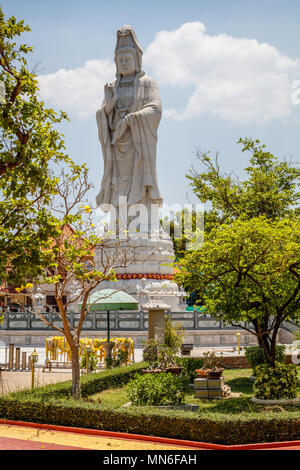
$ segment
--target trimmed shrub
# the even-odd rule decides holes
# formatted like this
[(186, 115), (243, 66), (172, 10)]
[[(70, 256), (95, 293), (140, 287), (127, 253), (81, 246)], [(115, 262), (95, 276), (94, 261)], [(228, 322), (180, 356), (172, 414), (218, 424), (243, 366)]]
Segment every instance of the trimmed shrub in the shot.
[(223, 419), (190, 412), (175, 411), (140, 408), (113, 409), (83, 401), (75, 401), (71, 399), (65, 399), (59, 402), (47, 401), (41, 402), (35, 397), (20, 400), (9, 396), (1, 396), (0, 401), (0, 418), (5, 419), (59, 425), (83, 428), (95, 429), (165, 437), (223, 444), (238, 444), (298, 440), (300, 433), (300, 416), (294, 417), (292, 413), (286, 412), (284, 416), (278, 417), (275, 413), (267, 419), (263, 416), (257, 417), (249, 417), (245, 415), (236, 419), (234, 415)]
[(295, 365), (291, 364), (286, 365), (278, 362), (275, 362), (275, 369), (266, 364), (262, 364), (256, 367), (257, 376), (253, 386), (254, 396), (260, 399), (289, 399), (296, 398), (297, 394), (296, 386), (297, 384), (297, 370)]
[[(249, 346), (245, 348), (245, 358), (252, 368), (253, 372), (253, 375), (256, 375), (256, 367), (261, 364), (266, 364), (266, 361), (263, 349), (259, 346)], [(283, 345), (277, 345), (275, 349), (275, 360), (278, 362), (283, 363), (285, 359), (285, 346)]]
[[(86, 397), (108, 389), (120, 387), (127, 384), (135, 375), (146, 367), (146, 363), (139, 363), (131, 365), (111, 369), (107, 369), (101, 372), (91, 374), (80, 377), (81, 389), (81, 396)], [(52, 397), (72, 397), (72, 381), (67, 381), (38, 388), (31, 390), (25, 390), (12, 393), (11, 396), (21, 397), (25, 395), (36, 396), (40, 397), (42, 399), (48, 399)]]
[(151, 405), (149, 406), (157, 405), (178, 404), (182, 403), (188, 390), (188, 381), (184, 376), (176, 375), (169, 373), (147, 373), (143, 375), (136, 375), (135, 379), (129, 382), (127, 389), (127, 394), (133, 405)]

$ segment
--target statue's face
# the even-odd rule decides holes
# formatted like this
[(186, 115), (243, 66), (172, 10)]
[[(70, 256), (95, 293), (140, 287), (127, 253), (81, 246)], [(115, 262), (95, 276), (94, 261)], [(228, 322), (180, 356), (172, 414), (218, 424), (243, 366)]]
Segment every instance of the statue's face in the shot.
[(133, 54), (129, 52), (119, 52), (117, 55), (116, 60), (118, 71), (121, 75), (125, 76), (128, 75), (132, 75), (136, 72), (136, 68), (135, 59)]

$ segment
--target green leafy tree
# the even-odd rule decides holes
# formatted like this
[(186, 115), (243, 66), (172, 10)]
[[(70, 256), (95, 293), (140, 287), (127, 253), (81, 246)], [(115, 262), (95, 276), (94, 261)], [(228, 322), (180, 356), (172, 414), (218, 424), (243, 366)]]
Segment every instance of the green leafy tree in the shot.
[(214, 162), (208, 154), (198, 153), (199, 158), (207, 169), (201, 173), (192, 170), (188, 177), (195, 192), (201, 200), (210, 206), (206, 213), (205, 226), (205, 241), (202, 249), (188, 252), (181, 263), (181, 271), (176, 278), (190, 290), (200, 292), (207, 306), (209, 312), (222, 319), (226, 324), (241, 327), (256, 335), (259, 345), (263, 348), (266, 360), (270, 365), (275, 366), (275, 354), (278, 331), (284, 320), (289, 319), (297, 320), (299, 316), (300, 288), (300, 240), (299, 209), (297, 205), (299, 198), (297, 180), (300, 172), (289, 163), (280, 161), (266, 150), (259, 142), (248, 139), (240, 139), (244, 151), (251, 151), (250, 165), (246, 168), (247, 177), (242, 182), (233, 176), (221, 173), (217, 157)]
[(300, 225), (299, 220), (284, 219), (280, 221), (269, 221), (263, 217), (246, 220), (239, 219), (229, 224), (221, 224), (210, 231), (206, 236), (205, 243), (202, 249), (188, 253), (181, 264), (181, 271), (178, 276), (178, 280), (202, 291), (208, 311), (220, 318), (227, 324), (243, 328), (251, 333), (256, 335), (259, 345), (263, 348), (267, 362), (274, 367), (275, 361), (275, 350), (278, 331), (283, 321), (290, 319), (295, 320), (299, 318), (300, 308)]
[(18, 21), (13, 17), (6, 19), (0, 7), (0, 82), (4, 95), (0, 105), (0, 279), (17, 284), (25, 278), (33, 278), (42, 272), (41, 243), (55, 234), (56, 224), (52, 214), (46, 208), (52, 194), (56, 192), (57, 178), (49, 172), (49, 166), (58, 162), (63, 162), (72, 165), (71, 161), (66, 155), (62, 136), (57, 129), (57, 125), (68, 116), (62, 112), (57, 113), (52, 109), (48, 109), (38, 97), (38, 82), (34, 67), (31, 71), (26, 57), (33, 51), (31, 47), (21, 43), (19, 37), (31, 29), (22, 21)]
[(189, 210), (185, 208), (180, 211), (177, 211), (174, 215), (172, 219), (168, 217), (164, 217), (160, 222), (162, 227), (170, 236), (173, 242), (175, 258), (176, 260), (182, 258), (189, 246), (189, 244), (195, 241), (195, 237), (200, 234), (200, 231), (203, 225), (204, 217), (202, 212), (194, 210)]
[(273, 156), (259, 140), (246, 139), (240, 139), (239, 143), (243, 145), (242, 152), (250, 152), (249, 166), (245, 170), (245, 176), (242, 181), (232, 174), (222, 173), (219, 162), (218, 153), (213, 160), (209, 153), (197, 151), (197, 156), (205, 171), (199, 172), (193, 167), (187, 176), (194, 193), (198, 196), (202, 203), (206, 203), (209, 207), (205, 214), (205, 230), (206, 234), (216, 223), (227, 223), (240, 217), (249, 219), (263, 215), (271, 221), (282, 217), (299, 216), (299, 169), (293, 166), (291, 161), (279, 161), (277, 157)]

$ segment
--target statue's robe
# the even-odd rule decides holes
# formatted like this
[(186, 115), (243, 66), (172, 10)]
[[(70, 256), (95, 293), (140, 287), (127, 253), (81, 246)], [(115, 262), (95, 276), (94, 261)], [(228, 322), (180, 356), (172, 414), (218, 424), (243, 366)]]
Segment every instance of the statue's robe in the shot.
[[(158, 88), (154, 80), (142, 72), (136, 74), (134, 81), (134, 92), (133, 103), (127, 115), (126, 120), (128, 125), (125, 133), (113, 146), (112, 141), (115, 128), (119, 117), (115, 107), (107, 117), (104, 109), (105, 100), (96, 115), (104, 163), (104, 172), (100, 191), (96, 198), (97, 206), (108, 204), (118, 207), (119, 196), (126, 196), (128, 208), (135, 203), (152, 204), (162, 204), (162, 198), (160, 194), (157, 181), (156, 164), (157, 131), (161, 116), (161, 102)], [(120, 78), (114, 83), (117, 91)]]

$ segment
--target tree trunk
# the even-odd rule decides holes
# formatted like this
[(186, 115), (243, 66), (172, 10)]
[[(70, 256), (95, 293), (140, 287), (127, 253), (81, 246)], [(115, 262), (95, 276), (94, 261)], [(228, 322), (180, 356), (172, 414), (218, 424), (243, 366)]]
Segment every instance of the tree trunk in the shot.
[(269, 341), (266, 335), (264, 335), (261, 337), (261, 341), (262, 347), (263, 348), (266, 361), (271, 367), (275, 367), (275, 357), (272, 355)]
[[(259, 346), (263, 349), (265, 359), (268, 365), (274, 368), (275, 366), (275, 349), (272, 348), (271, 341), (268, 335), (268, 323), (269, 317), (265, 315), (263, 322), (259, 323), (257, 320), (253, 319), (252, 322), (258, 342)], [(276, 340), (276, 333), (275, 335), (275, 342)]]
[(72, 394), (73, 398), (78, 399), (80, 398), (80, 367), (79, 354), (79, 350), (78, 345), (74, 345), (72, 349)]

